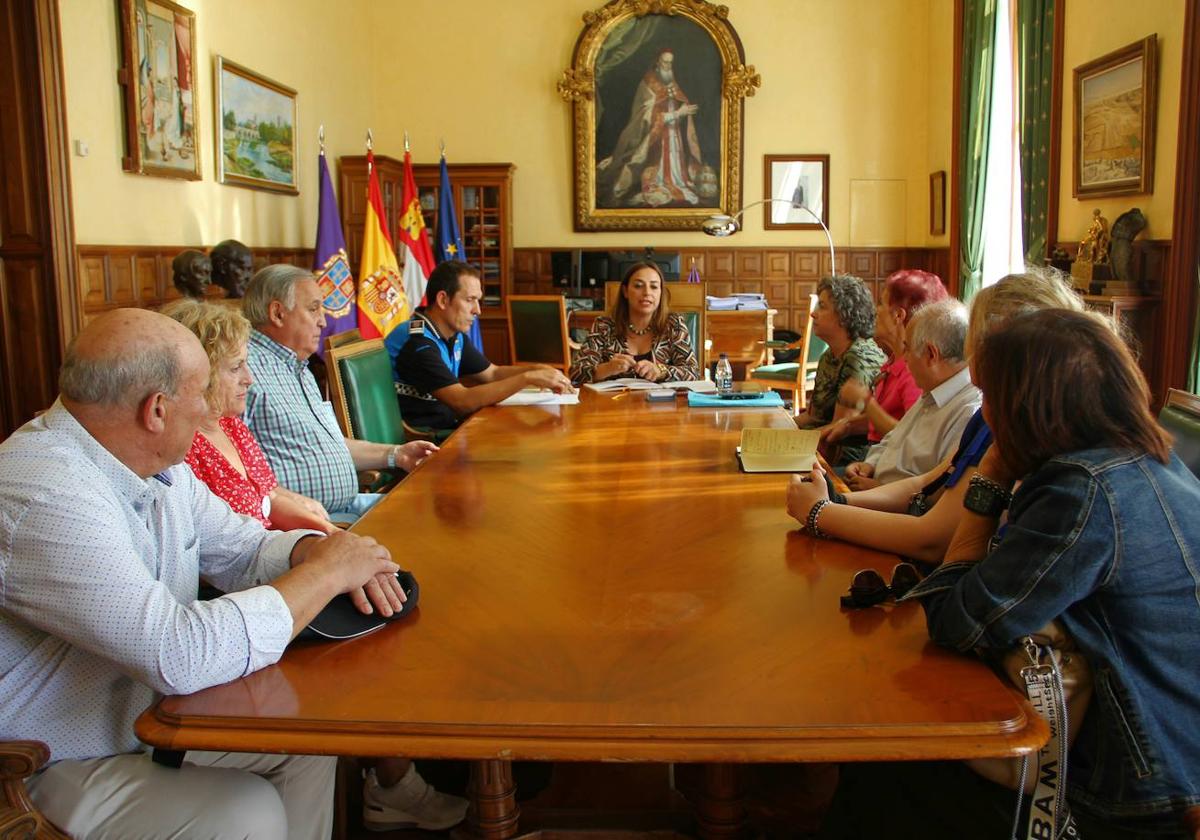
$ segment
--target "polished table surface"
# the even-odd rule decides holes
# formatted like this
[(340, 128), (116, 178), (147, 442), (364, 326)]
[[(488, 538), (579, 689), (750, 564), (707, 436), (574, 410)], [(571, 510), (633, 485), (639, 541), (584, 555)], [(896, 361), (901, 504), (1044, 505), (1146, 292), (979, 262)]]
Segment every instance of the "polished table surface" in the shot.
[(278, 664), (226, 685), (161, 700), (138, 721), (140, 738), (163, 747), (358, 755), (403, 755), (468, 758), (733, 762), (1008, 756), (1027, 753), (1044, 741), (1047, 729), (1028, 704), (980, 662), (936, 648), (927, 638), (922, 610), (915, 604), (843, 612), (838, 601), (856, 570), (869, 566), (888, 572), (896, 558), (802, 535), (784, 511), (786, 476), (741, 474), (733, 453), (742, 427), (790, 425), (784, 411), (689, 409), (684, 401), (650, 405), (639, 392), (613, 397), (584, 391), (580, 405), (486, 409), (478, 414), (354, 528), (380, 540), (421, 582), (421, 606), (410, 618), (355, 641), (293, 645)]

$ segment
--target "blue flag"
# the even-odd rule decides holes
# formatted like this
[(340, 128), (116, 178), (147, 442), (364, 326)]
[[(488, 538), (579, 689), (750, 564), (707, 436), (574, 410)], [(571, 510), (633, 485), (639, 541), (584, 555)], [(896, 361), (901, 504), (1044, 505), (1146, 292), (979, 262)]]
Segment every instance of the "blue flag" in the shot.
[[(436, 258), (439, 263), (448, 260), (457, 260), (466, 261), (466, 255), (458, 225), (446, 160), (443, 154), (440, 165), (440, 181), (436, 246)], [(481, 329), (478, 317), (472, 324), (468, 337), (478, 350), (482, 351)]]
[(323, 296), (323, 305), (326, 321), (317, 352), (323, 358), (325, 337), (356, 327), (355, 284), (349, 265), (336, 201), (323, 149), (319, 156), (319, 174), (320, 186), (317, 230), (313, 269)]

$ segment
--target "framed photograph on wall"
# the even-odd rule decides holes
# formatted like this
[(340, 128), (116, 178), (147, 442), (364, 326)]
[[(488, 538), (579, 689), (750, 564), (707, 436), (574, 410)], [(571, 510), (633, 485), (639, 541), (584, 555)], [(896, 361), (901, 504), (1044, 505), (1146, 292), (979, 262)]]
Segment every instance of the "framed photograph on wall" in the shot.
[(943, 169), (930, 174), (930, 234), (937, 236), (944, 235), (946, 231), (946, 173)]
[(218, 179), (220, 183), (293, 194), (298, 194), (296, 158), (297, 130), (297, 91), (217, 55), (215, 60), (216, 119), (216, 152)]
[(820, 226), (814, 218), (819, 218), (827, 227), (829, 223), (829, 154), (798, 154), (794, 155), (764, 155), (764, 196), (775, 200), (763, 204), (765, 229), (819, 230)]
[(585, 26), (577, 41), (572, 62), (557, 85), (562, 97), (573, 104), (575, 230), (696, 230), (712, 214), (737, 212), (741, 205), (744, 100), (761, 82), (753, 67), (744, 64), (744, 49), (723, 8), (690, 0), (660, 0), (654, 3), (612, 3), (584, 15)]
[(196, 47), (196, 13), (167, 0), (119, 0), (121, 51), (121, 69), (117, 76), (123, 95), (125, 130), (125, 151), (121, 164), (125, 171), (153, 176), (198, 180), (202, 177), (197, 142), (197, 107), (194, 62)]
[(1075, 68), (1074, 79), (1073, 195), (1077, 197), (1100, 197), (1153, 192), (1153, 177), (1157, 99), (1156, 92), (1156, 34)]

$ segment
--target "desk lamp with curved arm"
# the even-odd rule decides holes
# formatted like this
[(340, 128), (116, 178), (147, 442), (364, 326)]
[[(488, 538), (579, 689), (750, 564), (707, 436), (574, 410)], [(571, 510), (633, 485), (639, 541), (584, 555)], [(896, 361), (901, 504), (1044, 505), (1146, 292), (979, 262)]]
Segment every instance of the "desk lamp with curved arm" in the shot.
[(747, 210), (763, 204), (776, 202), (789, 204), (796, 209), (803, 210), (817, 222), (826, 235), (831, 259), (831, 274), (836, 273), (833, 241), (829, 230), (820, 217), (805, 205), (796, 204), (786, 199), (768, 198), (748, 204), (731, 216), (723, 214), (714, 215), (705, 220), (702, 224), (702, 229), (705, 234), (717, 237), (725, 237), (736, 233), (741, 227), (738, 221)]

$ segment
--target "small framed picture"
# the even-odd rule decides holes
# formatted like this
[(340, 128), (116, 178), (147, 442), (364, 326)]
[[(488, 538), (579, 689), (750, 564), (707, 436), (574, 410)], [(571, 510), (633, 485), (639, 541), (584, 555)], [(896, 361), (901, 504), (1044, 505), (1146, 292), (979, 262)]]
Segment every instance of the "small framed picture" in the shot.
[(218, 179), (220, 183), (298, 195), (296, 158), (297, 118), (296, 91), (217, 55), (215, 62), (216, 116), (216, 152)]
[(1156, 34), (1074, 68), (1074, 136), (1073, 195), (1081, 198), (1102, 197), (1153, 192), (1153, 178), (1157, 96)]
[(773, 200), (764, 204), (764, 228), (769, 229), (821, 229), (818, 219), (827, 227), (829, 223), (829, 170), (830, 156), (826, 154), (798, 154), (794, 155), (764, 155), (764, 196)]
[(946, 234), (946, 215), (945, 211), (946, 185), (946, 173), (943, 169), (930, 174), (930, 234), (936, 236)]

